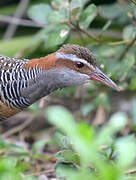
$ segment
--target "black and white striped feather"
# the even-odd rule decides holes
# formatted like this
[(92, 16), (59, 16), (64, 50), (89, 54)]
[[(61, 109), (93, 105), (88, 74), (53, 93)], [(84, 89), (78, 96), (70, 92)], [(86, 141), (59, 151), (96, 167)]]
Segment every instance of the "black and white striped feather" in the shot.
[(0, 98), (3, 103), (10, 107), (23, 109), (27, 107), (31, 104), (28, 97), (26, 96), (24, 97), (22, 93), (21, 94), (23, 88), (24, 89), (28, 87), (29, 86), (29, 82), (32, 78), (34, 80), (38, 72), (36, 69), (36, 67), (29, 70), (22, 69), (24, 68), (22, 67), (30, 61), (27, 59), (22, 59), (10, 58), (6, 56), (0, 55)]

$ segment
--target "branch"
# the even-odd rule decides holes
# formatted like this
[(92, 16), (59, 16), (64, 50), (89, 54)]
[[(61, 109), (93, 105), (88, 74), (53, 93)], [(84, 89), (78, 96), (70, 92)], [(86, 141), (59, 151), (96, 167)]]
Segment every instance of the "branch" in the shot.
[(135, 38), (131, 40), (131, 41), (124, 49), (118, 59), (119, 61), (122, 60), (129, 50), (133, 45), (134, 44), (136, 40), (136, 35)]
[(136, 169), (132, 170), (134, 169), (127, 171), (124, 173), (128, 175), (136, 174)]
[(88, 36), (90, 38), (97, 42), (97, 43), (102, 44), (114, 46), (118, 45), (127, 44), (131, 42), (131, 40), (126, 40), (111, 42), (106, 42), (102, 40), (101, 40), (94, 35), (95, 34), (90, 33), (87, 31), (79, 27), (79, 25), (74, 25), (74, 26), (76, 30), (81, 32)]
[(12, 21), (12, 24), (24, 26), (31, 27), (42, 27), (40, 28), (45, 27), (46, 24), (39, 23), (29, 20), (22, 19), (15, 17), (8, 16), (0, 15), (0, 21), (2, 22), (11, 23)]
[(16, 133), (21, 131), (27, 127), (34, 119), (34, 117), (30, 117), (27, 121), (26, 119), (25, 122), (20, 125), (17, 126), (9, 130), (2, 134), (2, 137), (5, 138), (6, 138)]
[(37, 176), (41, 175), (46, 174), (46, 175), (54, 172), (54, 169), (48, 169), (50, 170), (45, 170), (31, 174), (25, 176), (25, 177), (32, 176)]
[(136, 21), (134, 17), (131, 12), (127, 12), (129, 13), (127, 14), (131, 22), (135, 27), (136, 25)]
[(104, 42), (100, 40), (94, 35), (90, 33), (89, 33), (83, 29), (81, 28), (79, 28), (81, 27), (77, 24), (73, 26), (79, 31), (85, 34), (90, 38), (96, 41), (101, 44), (105, 43)]
[[(14, 15), (14, 17), (21, 18), (23, 15), (26, 9), (29, 2), (29, 0), (20, 0), (19, 4), (16, 11)], [(12, 21), (11, 21), (5, 33), (3, 38), (6, 39), (10, 39), (14, 34), (17, 28), (17, 24), (13, 24)]]

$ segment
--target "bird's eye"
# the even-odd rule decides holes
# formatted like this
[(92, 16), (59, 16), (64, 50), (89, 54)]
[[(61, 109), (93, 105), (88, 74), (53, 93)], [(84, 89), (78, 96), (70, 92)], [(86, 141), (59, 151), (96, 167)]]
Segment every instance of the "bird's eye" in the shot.
[(77, 62), (76, 65), (77, 68), (83, 68), (84, 67), (84, 63), (80, 62)]

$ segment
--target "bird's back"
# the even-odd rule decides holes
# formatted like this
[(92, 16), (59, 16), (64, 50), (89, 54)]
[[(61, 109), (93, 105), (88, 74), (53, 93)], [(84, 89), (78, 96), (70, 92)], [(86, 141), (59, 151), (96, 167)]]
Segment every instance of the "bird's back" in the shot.
[(23, 97), (22, 96), (21, 92), (21, 88), (25, 88), (27, 85), (27, 79), (29, 78), (28, 73), (22, 67), (30, 61), (27, 59), (22, 59), (10, 58), (6, 56), (0, 55), (0, 117), (8, 117), (14, 114), (29, 105), (27, 98)]
[(36, 59), (28, 60), (30, 59), (24, 59), (8, 58), (10, 57), (0, 55), (0, 118), (6, 118), (11, 116), (26, 108), (32, 104), (37, 100), (53, 91), (56, 88), (53, 83), (52, 78), (50, 75), (50, 73), (52, 74), (52, 70), (47, 77), (48, 72), (47, 69), (45, 70), (43, 62), (48, 61), (48, 57), (44, 58)]

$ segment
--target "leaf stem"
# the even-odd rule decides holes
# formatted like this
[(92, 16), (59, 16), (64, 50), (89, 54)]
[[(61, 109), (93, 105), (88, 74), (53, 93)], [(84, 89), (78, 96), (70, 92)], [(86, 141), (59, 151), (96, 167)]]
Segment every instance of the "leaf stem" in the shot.
[(93, 39), (93, 40), (98, 42), (100, 44), (104, 44), (113, 46), (125, 44), (132, 43), (130, 42), (134, 39), (130, 40), (126, 40), (111, 42), (106, 42), (97, 38), (94, 34), (92, 34), (81, 28), (80, 27), (77, 23), (76, 25), (74, 24), (70, 24), (75, 27), (76, 30), (81, 32), (88, 36), (89, 38)]
[(119, 61), (122, 60), (129, 50), (133, 45), (134, 44), (136, 40), (136, 35), (127, 46), (126, 44), (126, 46), (122, 52), (118, 59)]

